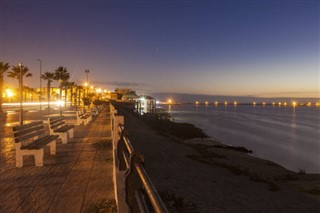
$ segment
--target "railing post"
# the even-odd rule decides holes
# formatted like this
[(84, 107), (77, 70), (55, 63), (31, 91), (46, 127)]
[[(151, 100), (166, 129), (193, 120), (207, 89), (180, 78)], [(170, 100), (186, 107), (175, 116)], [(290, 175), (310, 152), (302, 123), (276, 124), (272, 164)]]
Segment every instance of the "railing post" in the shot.
[(124, 117), (122, 116), (117, 116), (113, 113), (117, 110), (113, 110), (111, 114), (112, 118), (112, 134), (113, 154), (113, 160), (114, 158), (113, 167), (113, 180), (114, 184), (115, 196), (117, 204), (118, 212), (128, 212), (128, 208), (124, 199), (125, 195), (124, 194), (125, 189), (123, 188), (125, 187), (124, 180), (124, 171), (120, 171), (119, 168), (119, 157), (117, 153), (118, 145), (120, 139), (120, 135), (119, 128), (116, 128), (120, 125), (123, 125), (124, 121)]

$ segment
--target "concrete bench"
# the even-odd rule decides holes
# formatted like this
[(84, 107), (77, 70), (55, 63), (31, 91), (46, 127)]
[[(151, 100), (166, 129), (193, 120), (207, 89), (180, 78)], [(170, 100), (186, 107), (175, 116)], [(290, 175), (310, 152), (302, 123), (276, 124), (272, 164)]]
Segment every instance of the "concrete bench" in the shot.
[(74, 125), (65, 124), (64, 118), (63, 116), (59, 116), (57, 117), (49, 117), (48, 119), (50, 135), (57, 135), (62, 139), (62, 143), (65, 144), (67, 143), (67, 139), (69, 138), (73, 138), (74, 136)]
[(92, 116), (87, 114), (88, 113), (84, 113), (83, 111), (76, 111), (77, 121), (77, 125), (79, 125), (83, 123), (85, 125), (86, 125), (92, 120)]
[(99, 114), (99, 112), (98, 108), (91, 108), (90, 111), (91, 111), (91, 115), (95, 117)]
[(56, 142), (59, 136), (55, 135), (49, 135), (45, 134), (43, 123), (42, 121), (37, 121), (39, 122), (34, 122), (20, 126), (13, 127), (13, 132), (15, 141), (16, 155), (16, 167), (23, 167), (23, 155), (33, 155), (35, 160), (35, 166), (43, 166), (44, 146), (50, 146), (50, 154), (56, 154)]

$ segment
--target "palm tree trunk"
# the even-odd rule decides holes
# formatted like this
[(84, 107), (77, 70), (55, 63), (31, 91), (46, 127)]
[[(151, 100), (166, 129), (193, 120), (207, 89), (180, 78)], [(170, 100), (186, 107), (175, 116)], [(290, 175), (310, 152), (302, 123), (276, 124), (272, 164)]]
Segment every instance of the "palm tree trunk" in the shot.
[(76, 86), (76, 89), (74, 99), (74, 104), (76, 108), (77, 111), (77, 97), (78, 89)]
[(59, 88), (60, 102), (62, 98), (62, 83), (60, 83)]
[(3, 92), (3, 76), (4, 75), (0, 74), (0, 115), (3, 111), (2, 107), (3, 99), (3, 94), (2, 96)]
[(70, 93), (70, 98), (71, 108), (73, 105), (73, 88), (71, 85), (70, 91), (71, 95)]
[(50, 83), (48, 79), (47, 88), (47, 94), (48, 108), (48, 112), (50, 112)]
[(65, 91), (64, 104), (66, 108), (67, 96), (67, 87), (66, 85), (64, 89)]
[[(27, 102), (27, 89), (25, 87), (24, 92), (24, 102)], [(23, 87), (22, 86), (22, 88), (23, 88)]]
[(81, 89), (79, 89), (78, 100), (78, 104), (80, 107), (81, 94)]

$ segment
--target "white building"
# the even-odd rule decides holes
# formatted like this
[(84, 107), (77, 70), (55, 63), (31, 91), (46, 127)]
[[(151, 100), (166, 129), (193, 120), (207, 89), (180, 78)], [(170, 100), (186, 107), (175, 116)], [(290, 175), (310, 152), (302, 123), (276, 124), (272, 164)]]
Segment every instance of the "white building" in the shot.
[(156, 109), (156, 101), (153, 97), (149, 96), (139, 96), (136, 100), (135, 105), (135, 109), (138, 114), (142, 115), (146, 113), (154, 113)]

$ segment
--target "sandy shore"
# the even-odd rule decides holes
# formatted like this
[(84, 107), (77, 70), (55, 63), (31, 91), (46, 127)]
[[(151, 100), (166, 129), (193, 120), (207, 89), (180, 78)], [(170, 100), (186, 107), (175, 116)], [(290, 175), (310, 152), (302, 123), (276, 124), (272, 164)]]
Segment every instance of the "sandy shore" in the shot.
[(248, 155), (247, 153), (227, 148), (222, 144), (211, 139), (202, 139), (184, 140), (165, 134), (161, 134), (138, 118), (124, 111), (126, 128), (129, 133), (129, 137), (135, 149), (143, 154), (147, 171), (163, 199), (171, 212), (309, 212), (319, 212), (320, 206), (320, 175), (299, 174), (288, 170), (275, 163)]

